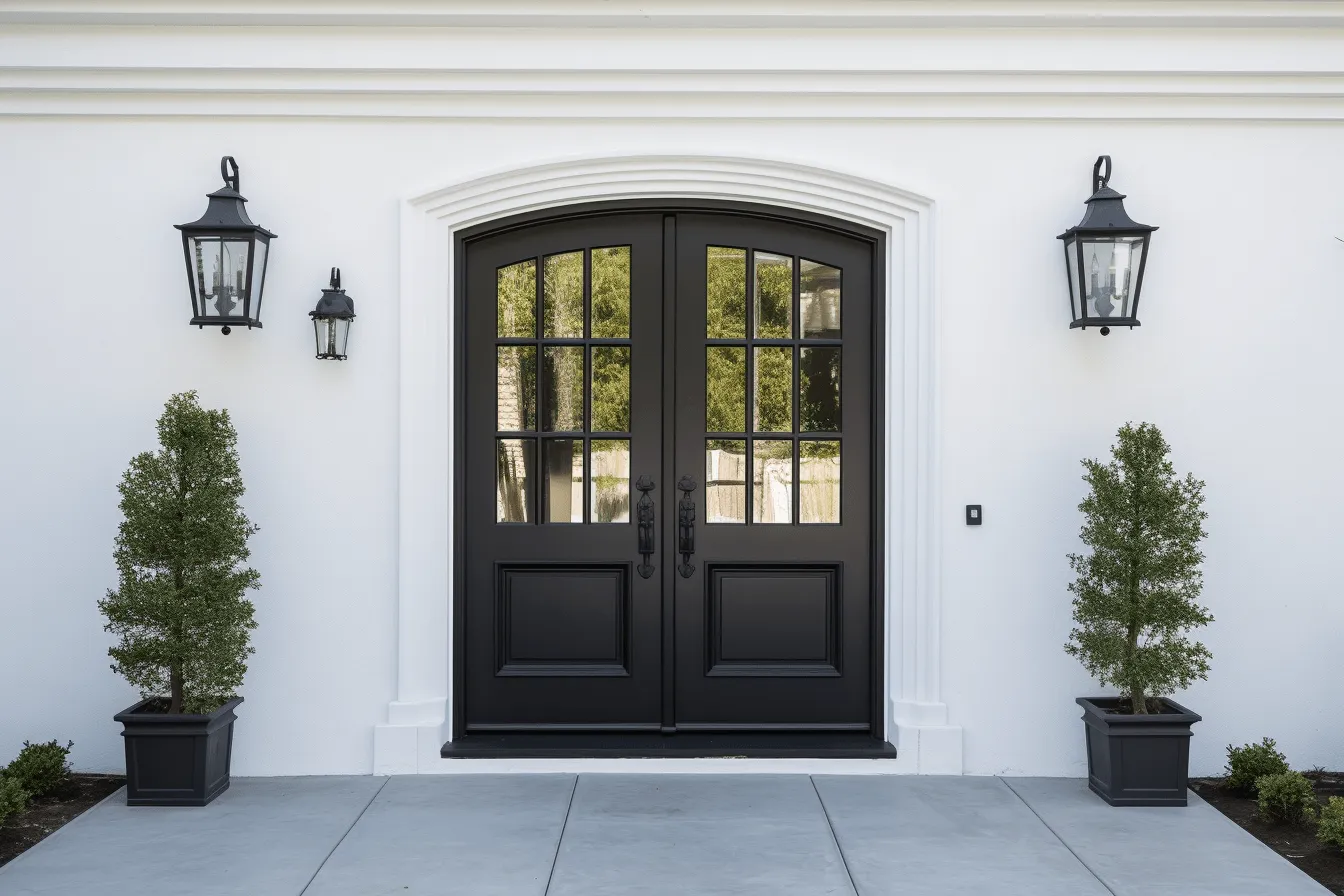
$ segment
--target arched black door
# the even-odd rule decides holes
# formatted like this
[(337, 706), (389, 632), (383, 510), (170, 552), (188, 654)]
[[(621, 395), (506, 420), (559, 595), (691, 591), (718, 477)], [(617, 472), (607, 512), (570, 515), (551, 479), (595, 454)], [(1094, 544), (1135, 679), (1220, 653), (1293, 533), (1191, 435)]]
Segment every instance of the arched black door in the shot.
[(873, 730), (875, 717), (874, 491), (878, 488), (874, 363), (880, 344), (874, 315), (878, 237), (820, 219), (790, 220), (751, 207), (579, 209), (548, 220), (507, 222), (462, 238), (464, 346), (459, 478), (464, 534), (458, 597), (458, 731), (563, 731)]

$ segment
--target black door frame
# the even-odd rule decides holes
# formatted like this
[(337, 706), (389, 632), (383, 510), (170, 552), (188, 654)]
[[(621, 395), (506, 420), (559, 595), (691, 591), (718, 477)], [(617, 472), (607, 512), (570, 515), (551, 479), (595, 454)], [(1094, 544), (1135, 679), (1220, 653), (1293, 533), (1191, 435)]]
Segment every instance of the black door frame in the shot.
[[(886, 741), (885, 592), (885, 504), (879, 497), (885, 493), (885, 356), (887, 234), (879, 230), (817, 213), (762, 204), (731, 201), (651, 198), (578, 203), (507, 216), (456, 231), (453, 236), (454, 269), (451, 301), (454, 330), (452, 367), (454, 374), (452, 418), (458, 443), (453, 449), (453, 567), (451, 609), (453, 622), (451, 738), (458, 738), (466, 731), (466, 636), (465, 511), (466, 453), (460, 445), (465, 436), (466, 320), (466, 250), (472, 241), (531, 226), (610, 214), (664, 212), (664, 257), (675, 247), (675, 213), (688, 212), (753, 217), (820, 228), (866, 242), (872, 245), (871, 357), (872, 431), (870, 482), (875, 499), (870, 502), (870, 656), (871, 734), (875, 740)], [(672, 564), (660, 562), (663, 584), (663, 717), (665, 729), (671, 724), (675, 679), (674, 638)], [(665, 332), (675, 335), (675, 303), (665, 300), (676, 291), (676, 264), (664, 264), (663, 309)], [(674, 462), (673, 406), (664, 402), (664, 464)], [(662, 376), (665, 395), (672, 388), (676, 348), (664, 354)], [(661, 555), (669, 526), (658, 526), (659, 551)], [(666, 470), (661, 481), (674, 481)]]

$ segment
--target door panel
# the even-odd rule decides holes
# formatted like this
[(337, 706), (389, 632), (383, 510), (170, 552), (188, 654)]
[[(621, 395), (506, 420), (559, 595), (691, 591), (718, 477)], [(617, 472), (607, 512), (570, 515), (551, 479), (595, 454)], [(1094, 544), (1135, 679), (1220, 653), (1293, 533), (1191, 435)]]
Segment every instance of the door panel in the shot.
[(542, 225), (474, 241), (467, 246), (466, 466), (466, 719), (468, 729), (557, 726), (630, 728), (658, 725), (661, 706), (661, 591), (658, 580), (637, 574), (638, 535), (632, 520), (634, 481), (641, 474), (657, 475), (662, 458), (661, 369), (662, 216), (654, 214)]
[(858, 728), (870, 723), (870, 590), (871, 336), (872, 244), (818, 228), (740, 217), (682, 214), (677, 223), (676, 475), (696, 479), (693, 572), (676, 577), (676, 718), (678, 728)]

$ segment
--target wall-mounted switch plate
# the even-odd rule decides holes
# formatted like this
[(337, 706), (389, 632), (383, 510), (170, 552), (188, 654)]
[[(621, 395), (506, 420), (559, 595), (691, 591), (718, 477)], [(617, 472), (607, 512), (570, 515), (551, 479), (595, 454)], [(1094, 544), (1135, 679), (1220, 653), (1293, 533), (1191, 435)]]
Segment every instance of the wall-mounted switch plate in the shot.
[(983, 516), (981, 505), (976, 504), (974, 505), (966, 505), (966, 525), (971, 526), (976, 526), (981, 525)]

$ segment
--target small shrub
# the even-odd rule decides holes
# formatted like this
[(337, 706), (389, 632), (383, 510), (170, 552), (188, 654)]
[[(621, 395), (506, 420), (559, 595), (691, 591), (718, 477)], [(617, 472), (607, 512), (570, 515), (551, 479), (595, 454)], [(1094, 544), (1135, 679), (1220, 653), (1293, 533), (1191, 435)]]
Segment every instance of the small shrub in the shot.
[(26, 808), (29, 796), (17, 780), (6, 776), (0, 776), (0, 824), (4, 824), (10, 817), (21, 812)]
[(1312, 783), (1299, 772), (1290, 771), (1263, 776), (1255, 782), (1258, 798), (1258, 806), (1261, 817), (1268, 821), (1290, 824), (1300, 823), (1314, 818), (1319, 807)]
[(1332, 846), (1338, 849), (1344, 849), (1344, 797), (1331, 796), (1326, 806), (1321, 809), (1317, 837), (1318, 841), (1328, 846)]
[(70, 770), (67, 760), (73, 741), (63, 747), (55, 740), (42, 744), (32, 744), (26, 741), (18, 757), (5, 768), (3, 774), (15, 780), (32, 797), (42, 796), (54, 790), (67, 780)]
[(1277, 751), (1275, 740), (1263, 737), (1261, 744), (1250, 744), (1240, 747), (1227, 746), (1227, 775), (1225, 787), (1246, 794), (1254, 794), (1256, 780), (1263, 776), (1280, 774), (1290, 771), (1285, 755)]

